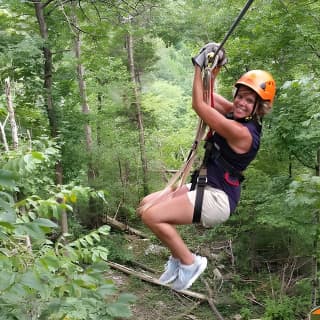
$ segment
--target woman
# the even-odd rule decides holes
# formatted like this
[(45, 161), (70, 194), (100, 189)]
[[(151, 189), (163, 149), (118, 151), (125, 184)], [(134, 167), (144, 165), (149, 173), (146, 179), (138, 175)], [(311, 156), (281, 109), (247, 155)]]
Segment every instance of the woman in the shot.
[[(207, 163), (207, 183), (204, 190), (200, 222), (206, 228), (226, 221), (235, 209), (240, 197), (240, 177), (242, 173), (257, 154), (259, 147), (261, 132), (261, 119), (271, 108), (275, 93), (275, 82), (269, 73), (259, 70), (250, 71), (243, 75), (235, 84), (236, 90), (233, 103), (218, 94), (214, 94), (214, 109), (204, 101), (201, 69), (206, 66), (208, 52), (213, 52), (217, 49), (218, 45), (214, 43), (208, 43), (193, 60), (195, 66), (192, 96), (192, 104), (193, 108), (200, 118), (215, 132), (209, 140), (215, 146), (213, 156), (209, 155)], [(188, 248), (176, 229), (175, 225), (182, 225), (191, 224), (194, 220), (194, 210), (196, 199), (196, 190), (190, 190), (190, 185), (186, 185), (172, 192), (161, 200), (139, 212), (143, 221), (170, 251), (171, 255), (165, 269), (159, 280), (165, 284), (172, 282), (172, 288), (178, 291), (188, 289), (207, 267), (207, 259), (192, 253)], [(141, 201), (140, 208), (157, 198), (159, 192), (148, 195)], [(220, 66), (227, 62), (223, 50), (219, 54)], [(239, 175), (230, 173), (230, 168)]]

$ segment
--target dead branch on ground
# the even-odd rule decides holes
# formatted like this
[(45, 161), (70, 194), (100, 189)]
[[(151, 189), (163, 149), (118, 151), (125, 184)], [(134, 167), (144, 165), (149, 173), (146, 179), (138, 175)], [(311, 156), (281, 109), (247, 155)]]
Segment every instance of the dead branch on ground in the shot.
[(106, 221), (105, 223), (116, 229), (123, 231), (125, 231), (131, 234), (133, 234), (141, 238), (148, 238), (148, 236), (149, 235), (145, 234), (139, 230), (138, 230), (120, 222), (117, 220), (108, 216), (106, 217)]
[(214, 303), (213, 294), (213, 293), (208, 283), (205, 279), (202, 279), (202, 280), (204, 283), (208, 292), (208, 295), (207, 300), (210, 307), (214, 313), (217, 317), (218, 320), (224, 320), (224, 319), (216, 307)]
[[(159, 280), (149, 275), (145, 274), (141, 272), (138, 272), (125, 266), (116, 263), (111, 261), (106, 262), (110, 267), (121, 271), (127, 274), (133, 275), (139, 278), (144, 281), (161, 286), (164, 286), (171, 289), (170, 285), (166, 285), (162, 284)], [(188, 296), (205, 301), (208, 301), (208, 297), (206, 295), (188, 290), (183, 290), (181, 291), (177, 291), (177, 293)]]

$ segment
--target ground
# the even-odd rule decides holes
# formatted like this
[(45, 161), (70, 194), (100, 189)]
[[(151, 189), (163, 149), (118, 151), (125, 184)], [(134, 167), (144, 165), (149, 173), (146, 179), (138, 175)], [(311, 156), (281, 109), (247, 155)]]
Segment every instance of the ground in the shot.
[[(170, 320), (187, 319), (191, 320), (214, 319), (219, 319), (207, 301), (178, 293), (167, 287), (162, 286), (145, 281), (134, 275), (130, 275), (111, 267), (108, 276), (113, 279), (117, 287), (122, 292), (128, 292), (132, 293), (137, 297), (137, 301), (131, 308), (133, 315), (132, 319), (147, 320)], [(222, 293), (219, 299), (213, 296), (211, 301), (221, 314), (225, 314), (228, 307), (228, 299), (223, 292), (222, 288), (227, 289), (229, 285), (226, 281), (221, 278), (224, 266), (219, 263), (219, 259), (224, 256), (228, 246), (227, 242), (217, 243), (217, 246), (197, 248), (201, 254), (206, 255), (208, 259), (208, 267), (204, 274), (193, 285), (190, 290), (205, 296), (216, 295), (220, 292)], [(127, 248), (131, 253), (132, 259), (121, 264), (126, 266), (132, 270), (142, 273), (157, 279), (163, 270), (164, 266), (169, 254), (168, 251), (155, 241), (148, 239), (140, 239), (134, 236), (127, 236)], [(224, 319), (240, 320), (241, 318), (235, 309), (229, 317)], [(229, 275), (225, 273), (226, 280)]]

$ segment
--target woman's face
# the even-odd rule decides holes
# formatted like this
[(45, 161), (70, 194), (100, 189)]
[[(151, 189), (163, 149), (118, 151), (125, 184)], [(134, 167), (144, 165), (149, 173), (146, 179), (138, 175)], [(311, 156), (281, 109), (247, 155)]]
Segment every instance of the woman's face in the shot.
[(234, 104), (233, 115), (236, 118), (244, 118), (249, 116), (252, 114), (257, 98), (257, 94), (246, 86), (240, 86), (238, 89), (237, 94), (234, 99), (233, 106)]

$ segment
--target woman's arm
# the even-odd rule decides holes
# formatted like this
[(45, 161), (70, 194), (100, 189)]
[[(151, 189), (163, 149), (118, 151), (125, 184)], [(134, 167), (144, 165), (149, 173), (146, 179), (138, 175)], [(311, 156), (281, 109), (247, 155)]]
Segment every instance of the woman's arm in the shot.
[[(214, 108), (220, 112), (220, 113), (225, 115), (229, 113), (233, 110), (233, 103), (222, 96), (216, 93), (214, 93)], [(212, 70), (213, 76), (215, 78), (217, 77), (220, 70), (220, 67), (216, 67), (216, 68)]]
[[(252, 141), (252, 137), (248, 129), (241, 124), (233, 120), (227, 119), (224, 115), (232, 110), (232, 102), (230, 110), (230, 102), (221, 96), (219, 95), (215, 96), (215, 108), (211, 108), (203, 99), (203, 87), (200, 67), (196, 66), (195, 67), (192, 96), (192, 104), (193, 108), (200, 118), (211, 128), (217, 132), (226, 139), (231, 148), (236, 152), (241, 153), (245, 153), (249, 151)], [(225, 112), (220, 113), (220, 109), (225, 110)]]
[(216, 93), (214, 93), (214, 108), (218, 110), (221, 113), (225, 115), (231, 112), (233, 108), (233, 103), (228, 100), (222, 96)]

